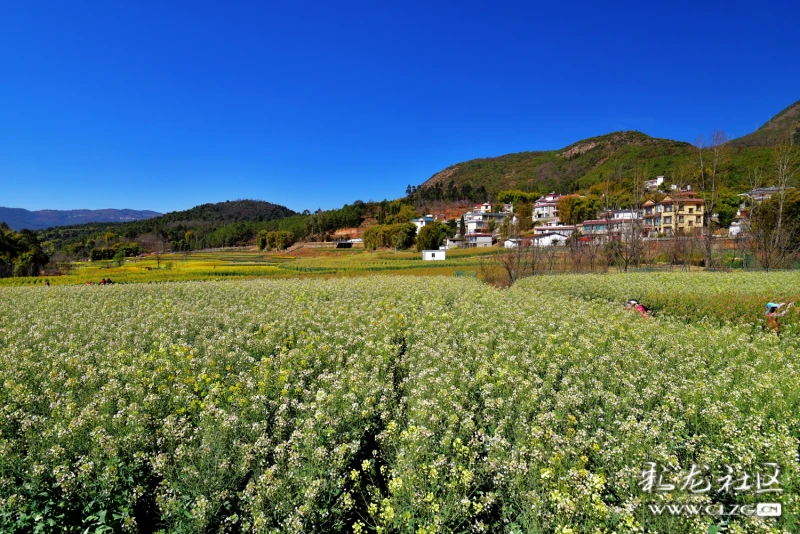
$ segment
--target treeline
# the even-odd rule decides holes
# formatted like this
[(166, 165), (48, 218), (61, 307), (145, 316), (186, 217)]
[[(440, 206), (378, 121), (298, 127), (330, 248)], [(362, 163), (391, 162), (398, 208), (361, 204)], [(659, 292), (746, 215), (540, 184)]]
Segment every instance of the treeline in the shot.
[(438, 249), (445, 241), (446, 237), (453, 237), (456, 232), (456, 223), (453, 219), (446, 224), (438, 221), (426, 225), (417, 232), (417, 226), (411, 223), (402, 223), (372, 226), (365, 231), (363, 237), (364, 245), (367, 250), (373, 250), (380, 248), (408, 249), (416, 246), (417, 251)]
[(16, 232), (12, 231), (6, 223), (0, 223), (0, 277), (21, 276), (35, 276), (39, 274), (44, 266), (48, 263), (50, 258), (43, 248), (37, 233), (27, 230)]
[(364, 245), (367, 250), (374, 250), (377, 248), (393, 248), (404, 249), (412, 247), (415, 241), (417, 232), (417, 227), (411, 223), (401, 223), (397, 224), (379, 224), (371, 227), (366, 230), (363, 235)]
[(446, 202), (467, 201), (481, 203), (493, 200), (484, 185), (474, 188), (469, 182), (462, 185), (457, 185), (454, 180), (450, 180), (448, 183), (443, 185), (441, 181), (429, 186), (424, 185), (416, 186), (409, 185), (406, 189), (406, 198), (413, 203), (418, 204), (428, 201), (439, 201)]
[(128, 242), (118, 242), (109, 247), (91, 249), (90, 256), (91, 261), (110, 260), (114, 259), (118, 261), (124, 260), (127, 257), (135, 256), (141, 253), (141, 248), (138, 243)]
[[(149, 220), (124, 223), (90, 224), (71, 227), (60, 227), (39, 231), (39, 238), (51, 244), (53, 248), (76, 258), (89, 258), (96, 249), (104, 259), (113, 246), (121, 242), (135, 242), (144, 250), (152, 251), (157, 250), (183, 251), (248, 245), (253, 244), (260, 232), (282, 232), (290, 234), (292, 242), (308, 239), (315, 240), (331, 240), (333, 232), (341, 228), (359, 226), (364, 218), (379, 209), (377, 203), (354, 202), (339, 209), (298, 214), (280, 206), (258, 201), (238, 201), (209, 205), (205, 205), (182, 212), (178, 212)], [(236, 220), (241, 217), (252, 217), (252, 220)], [(200, 217), (191, 220), (185, 217)]]
[(272, 249), (284, 250), (290, 247), (294, 242), (294, 237), (291, 232), (283, 231), (273, 231), (269, 232), (262, 229), (256, 237), (256, 243), (259, 250)]

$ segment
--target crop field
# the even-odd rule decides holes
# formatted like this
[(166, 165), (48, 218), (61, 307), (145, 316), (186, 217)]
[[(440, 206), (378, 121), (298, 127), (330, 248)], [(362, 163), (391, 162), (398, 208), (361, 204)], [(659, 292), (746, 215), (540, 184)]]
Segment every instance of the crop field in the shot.
[[(791, 533), (800, 531), (800, 346), (793, 309), (779, 335), (763, 328), (762, 301), (800, 295), (798, 273), (577, 275), (531, 277), (501, 291), (471, 278), (402, 276), (193, 282), (0, 288), (0, 532), (348, 532), (415, 533), (454, 532), (574, 533), (683, 532)], [(651, 506), (676, 503), (735, 509), (765, 502), (782, 504), (781, 516), (657, 513)], [(638, 298), (657, 312), (645, 319), (620, 306), (628, 298)], [(652, 462), (665, 477), (649, 487), (644, 476)], [(376, 262), (414, 261), (376, 256)], [(682, 484), (682, 474), (702, 473)], [(300, 268), (305, 260), (286, 260)]]
[(121, 266), (111, 260), (91, 262), (76, 262), (69, 274), (58, 276), (0, 278), (0, 286), (42, 286), (48, 279), (52, 285), (98, 284), (104, 278), (110, 278), (117, 283), (140, 283), (209, 280), (225, 280), (233, 278), (271, 278), (324, 277), (339, 276), (350, 277), (377, 274), (402, 274), (420, 276), (439, 275), (452, 276), (456, 271), (465, 270), (476, 273), (483, 257), (497, 252), (497, 249), (451, 251), (446, 261), (423, 262), (419, 252), (365, 252), (358, 250), (327, 250), (304, 256), (272, 254), (247, 250), (196, 252), (185, 254), (163, 254), (159, 260), (152, 256), (144, 258), (128, 258)]
[[(543, 290), (569, 297), (576, 297), (587, 300), (598, 300), (621, 304), (630, 298), (642, 302), (656, 314), (680, 318), (688, 322), (709, 321), (721, 324), (729, 323), (757, 325), (763, 325), (766, 302), (800, 301), (800, 271), (766, 272), (739, 272), (727, 273), (701, 272), (690, 273), (623, 273), (582, 276), (531, 277), (522, 282), (530, 289)], [(797, 327), (800, 322), (800, 313), (788, 313), (781, 321), (795, 335), (800, 335)]]

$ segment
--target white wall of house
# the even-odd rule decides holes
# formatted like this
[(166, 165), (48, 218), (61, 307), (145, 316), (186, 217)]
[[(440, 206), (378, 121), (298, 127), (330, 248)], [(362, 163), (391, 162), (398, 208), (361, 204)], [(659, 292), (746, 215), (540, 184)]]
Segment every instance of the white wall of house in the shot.
[(440, 261), (446, 259), (446, 250), (424, 250), (422, 253), (422, 259), (425, 261)]
[(492, 235), (469, 235), (469, 234), (465, 236), (467, 247), (476, 247), (480, 248), (485, 247), (492, 247)]
[(562, 245), (566, 242), (567, 238), (561, 235), (557, 234), (547, 234), (542, 236), (541, 236), (534, 239), (534, 244), (538, 246), (543, 246)]

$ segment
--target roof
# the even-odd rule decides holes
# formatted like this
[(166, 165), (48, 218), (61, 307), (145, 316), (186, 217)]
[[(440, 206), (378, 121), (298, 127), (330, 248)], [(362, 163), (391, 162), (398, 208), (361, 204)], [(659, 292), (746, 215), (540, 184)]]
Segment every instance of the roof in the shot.
[(492, 237), (492, 234), (484, 233), (474, 233), (470, 234), (466, 234), (465, 237)]
[(601, 219), (599, 220), (589, 220), (583, 221), (583, 225), (590, 224), (618, 224), (625, 223), (631, 221), (628, 219)]

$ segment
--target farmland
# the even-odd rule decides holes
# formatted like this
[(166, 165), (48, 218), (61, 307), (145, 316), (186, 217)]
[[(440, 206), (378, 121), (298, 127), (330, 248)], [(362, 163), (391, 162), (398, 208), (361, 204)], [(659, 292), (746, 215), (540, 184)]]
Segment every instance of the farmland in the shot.
[(269, 278), (274, 279), (304, 277), (359, 276), (379, 274), (444, 275), (452, 276), (457, 270), (468, 270), (474, 275), (480, 266), (482, 257), (496, 253), (497, 249), (463, 250), (449, 252), (447, 262), (423, 262), (418, 252), (393, 252), (389, 251), (368, 253), (360, 250), (327, 250), (299, 255), (267, 254), (249, 250), (238, 249), (229, 251), (197, 252), (182, 254), (164, 254), (157, 259), (153, 256), (142, 258), (128, 258), (121, 266), (112, 261), (74, 262), (68, 275), (0, 278), (0, 286), (32, 286), (43, 285), (46, 279), (53, 285), (72, 285), (85, 284), (90, 281), (96, 284), (103, 278), (110, 278), (117, 283), (142, 283), (179, 281)]
[[(0, 531), (260, 532), (708, 532), (726, 523), (728, 532), (797, 532), (800, 483), (800, 372), (796, 310), (787, 316), (780, 336), (762, 328), (762, 300), (800, 297), (799, 273), (645, 273), (530, 277), (503, 291), (466, 278), (393, 276), (321, 279), (195, 281), (107, 286), (4, 287), (0, 296)], [(691, 465), (706, 466), (716, 481), (728, 468), (756, 474), (766, 464), (780, 465), (780, 492), (760, 501), (782, 502), (784, 514), (777, 518), (654, 515), (645, 504), (654, 501), (739, 504), (760, 502), (754, 492), (692, 493), (646, 493), (640, 485), (641, 471), (648, 462), (688, 471)], [(399, 254), (373, 254), (375, 272), (393, 272), (419, 261)], [(619, 303), (637, 297), (656, 311), (650, 320), (623, 309)], [(354, 256), (340, 255), (324, 260), (344, 271)], [(475, 257), (454, 257), (454, 267), (475, 268)], [(310, 259), (285, 260), (297, 270), (318, 265)], [(288, 271), (277, 265), (240, 267)]]

